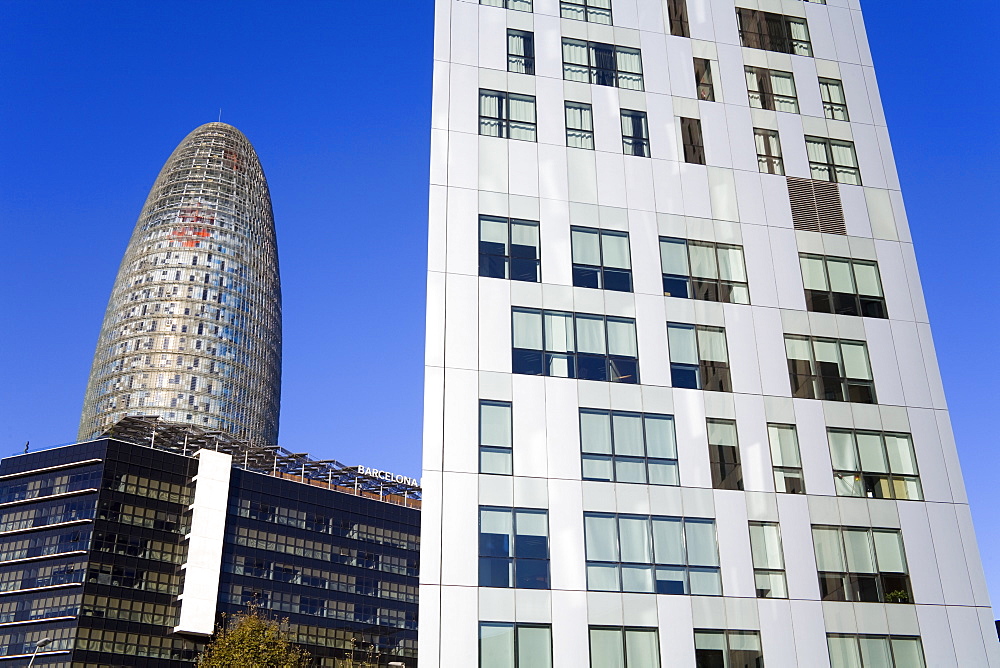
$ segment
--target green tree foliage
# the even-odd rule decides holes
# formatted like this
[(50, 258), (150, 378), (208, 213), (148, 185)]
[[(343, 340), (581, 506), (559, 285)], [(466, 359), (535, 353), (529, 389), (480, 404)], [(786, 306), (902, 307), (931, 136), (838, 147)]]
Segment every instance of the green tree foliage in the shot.
[(205, 668), (306, 668), (311, 665), (309, 654), (291, 643), (278, 621), (265, 617), (259, 608), (251, 607), (248, 611), (231, 617), (226, 624), (218, 626), (214, 637), (199, 657), (198, 666)]

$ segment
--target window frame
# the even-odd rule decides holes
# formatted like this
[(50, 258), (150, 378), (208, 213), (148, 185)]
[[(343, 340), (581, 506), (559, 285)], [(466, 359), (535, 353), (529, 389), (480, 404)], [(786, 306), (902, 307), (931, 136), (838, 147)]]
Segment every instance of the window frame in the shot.
[[(644, 78), (642, 66), (641, 49), (621, 46), (613, 44), (568, 38), (563, 38), (561, 42), (562, 47), (563, 80), (574, 81), (629, 90), (644, 91)], [(567, 61), (567, 47), (584, 48), (587, 54), (587, 64)], [(638, 64), (638, 70), (623, 69), (621, 55), (636, 57)], [(637, 85), (622, 85), (623, 82), (636, 82)], [(586, 79), (581, 78), (586, 69)], [(608, 61), (614, 66), (609, 68)], [(610, 61), (606, 60), (610, 54)]]
[[(889, 653), (889, 668), (926, 668), (926, 657), (924, 653), (921, 636), (878, 634), (861, 634), (827, 633), (827, 646), (831, 668), (881, 668), (885, 665), (881, 661), (878, 665), (868, 666), (864, 663), (864, 653), (861, 648), (863, 639), (884, 639)], [(831, 639), (849, 639), (854, 640), (853, 646), (854, 650), (853, 659), (849, 664), (841, 664), (835, 660), (835, 654), (831, 643)], [(897, 649), (894, 641), (903, 642), (915, 642), (918, 649), (919, 664), (897, 662), (896, 654)]]
[[(710, 417), (706, 419), (710, 467), (712, 479), (712, 485), (714, 489), (720, 489), (742, 491), (744, 487), (737, 424), (735, 420)], [(732, 429), (733, 443), (713, 443), (713, 425)]]
[(712, 69), (712, 60), (705, 58), (694, 57), (693, 61), (696, 89), (696, 96), (698, 100), (705, 101), (716, 101), (714, 89), (714, 83)]
[[(784, 336), (792, 398), (804, 398), (843, 402), (877, 404), (877, 398), (871, 364), (866, 342), (862, 341), (790, 334)], [(848, 376), (844, 359), (843, 345), (861, 346), (867, 368), (868, 378)], [(837, 376), (832, 373), (833, 369), (829, 365), (835, 363), (829, 359), (817, 363), (816, 344), (825, 345), (833, 344), (837, 351)], [(789, 341), (808, 342), (810, 360), (789, 357)], [(839, 383), (840, 389), (839, 398), (833, 393)], [(801, 362), (809, 362), (809, 368), (805, 370)]]
[[(668, 322), (668, 351), (670, 360), (671, 380), (671, 386), (675, 388), (694, 389), (709, 391), (732, 392), (732, 384), (728, 350), (728, 341), (725, 334), (725, 328), (676, 322)], [(675, 361), (674, 352), (669, 344), (671, 328), (679, 330), (693, 330), (698, 362), (697, 366), (689, 362)], [(706, 360), (703, 355), (700, 332), (721, 333), (725, 344), (725, 351), (726, 361), (714, 360)], [(685, 377), (681, 374), (691, 374), (696, 371), (695, 384), (677, 382)]]
[(667, 0), (667, 16), (669, 31), (670, 35), (675, 36), (689, 38), (690, 34), (689, 21), (686, 0)]
[[(807, 154), (812, 179), (841, 184), (862, 186), (863, 184), (854, 141), (840, 140), (817, 136), (807, 135), (804, 138), (806, 144)], [(834, 148), (849, 150), (853, 164), (842, 164), (837, 161), (837, 153)], [(815, 160), (810, 151), (810, 146), (824, 149), (824, 161)]]
[[(802, 277), (807, 311), (862, 317), (889, 319), (883, 285), (877, 261), (807, 253), (799, 253), (799, 264)], [(830, 267), (831, 263), (850, 264), (849, 278), (852, 284), (852, 292), (834, 291)], [(860, 294), (858, 286), (859, 282), (858, 267), (873, 269), (878, 295)], [(822, 264), (824, 290), (807, 286), (818, 277), (810, 276), (806, 268), (806, 262), (817, 262)]]
[[(571, 256), (574, 287), (580, 287), (630, 293), (633, 292), (633, 286), (631, 262), (631, 250), (628, 231), (624, 231), (580, 226), (571, 226)], [(575, 234), (592, 234), (597, 236), (597, 244), (600, 264), (581, 263), (576, 261), (576, 239)], [(624, 238), (628, 268), (608, 267), (605, 263), (605, 237)], [(589, 285), (591, 281), (586, 279), (591, 273), (595, 277), (595, 285)], [(611, 285), (620, 287), (608, 287), (608, 276), (612, 278)]]
[[(813, 54), (807, 20), (803, 17), (795, 17), (748, 8), (736, 7), (736, 13), (738, 30), (742, 46), (775, 52), (812, 57)], [(804, 38), (795, 38), (793, 26), (799, 26), (804, 34)]]
[[(590, 657), (590, 668), (611, 668), (606, 665), (595, 665), (594, 632), (621, 632), (620, 641), (618, 645), (621, 649), (622, 653), (615, 667), (626, 668), (660, 668), (660, 654), (659, 631), (658, 627), (615, 626), (599, 625), (589, 625), (588, 630), (588, 646)], [(655, 651), (653, 652), (654, 664), (643, 663), (639, 665), (633, 665), (629, 663), (629, 637), (630, 633), (640, 633), (644, 635), (651, 635), (654, 640)]]
[[(825, 77), (819, 77), (818, 80), (824, 111), (824, 116), (829, 120), (835, 120), (849, 122), (850, 118), (845, 91), (842, 80)], [(829, 94), (831, 90), (839, 90), (839, 94), (842, 101), (837, 101), (832, 99), (833, 96)]]
[[(478, 516), (478, 562), (479, 568), (478, 587), (516, 589), (541, 589), (546, 590), (551, 588), (551, 543), (547, 509), (480, 505)], [(543, 517), (545, 526), (545, 557), (519, 555), (518, 537), (533, 536), (537, 538), (536, 534), (522, 534), (518, 532), (518, 518), (522, 515), (534, 515)], [(483, 529), (484, 511), (490, 513), (507, 513), (510, 517), (510, 533), (506, 535), (510, 540), (505, 546), (507, 554), (488, 554), (492, 551), (499, 551), (492, 547), (484, 547), (484, 536), (497, 536), (501, 534), (484, 534)], [(508, 567), (507, 585), (493, 584), (494, 567), (504, 561)], [(528, 573), (526, 579), (518, 575), (518, 560), (521, 560), (522, 574), (527, 566)], [(536, 579), (539, 586), (527, 586), (521, 584)], [(537, 570), (544, 561), (544, 576)]]
[(683, 161), (690, 164), (698, 164), (705, 165), (706, 163), (704, 140), (700, 119), (696, 118), (683, 117), (679, 117), (682, 149)]
[[(479, 93), (479, 135), (483, 136), (524, 141), (537, 142), (537, 105), (535, 96), (511, 93), (490, 89), (480, 88)], [(510, 118), (510, 101), (525, 102), (530, 102), (532, 120), (514, 120)], [(483, 101), (487, 98), (495, 98), (499, 100), (497, 116), (484, 115)], [(530, 133), (530, 139), (526, 137), (514, 136), (514, 130), (525, 133)], [(496, 134), (485, 130), (491, 128), (491, 124), (495, 124)]]
[[(548, 654), (546, 666), (552, 668), (552, 645), (551, 624), (546, 624), (511, 622), (500, 622), (484, 620), (479, 620), (478, 655), (478, 668), (536, 668), (539, 664), (535, 661), (545, 661), (546, 657), (538, 657), (533, 655), (526, 665), (522, 666), (520, 653), (521, 637), (520, 630), (547, 630), (548, 642)], [(483, 644), (483, 628), (499, 628), (510, 629), (512, 638), (511, 655), (512, 662), (508, 663), (504, 666), (497, 666), (498, 660), (488, 662), (484, 661), (487, 655), (487, 649)]]
[[(779, 522), (749, 521), (748, 526), (750, 538), (752, 564), (754, 569), (755, 587), (757, 598), (766, 598), (785, 599), (789, 598), (780, 526)], [(777, 558), (775, 563), (770, 562), (772, 556), (766, 537), (763, 546), (755, 539), (754, 527), (774, 531), (774, 545)], [(764, 564), (758, 564), (758, 556), (764, 551)], [(766, 579), (767, 588), (761, 587), (761, 575)], [(777, 593), (773, 593), (777, 582)]]
[[(821, 601), (839, 601), (913, 604), (913, 593), (901, 530), (890, 528), (824, 525), (811, 525)], [(875, 534), (895, 536), (899, 551), (898, 556), (904, 571), (881, 570), (879, 566), (879, 541)], [(820, 532), (837, 532), (839, 554), (835, 555), (828, 554), (826, 548), (834, 546), (825, 544), (822, 550), (816, 536)], [(851, 549), (845, 537), (848, 534), (864, 534), (868, 554), (861, 554)], [(836, 570), (822, 570), (820, 561), (832, 558), (844, 568)], [(865, 559), (871, 566), (871, 571), (851, 567), (851, 560)]]
[[(487, 214), (480, 214), (478, 218), (479, 234), (479, 277), (537, 283), (541, 281), (540, 249), (541, 251), (539, 221), (498, 216)], [(489, 251), (499, 242), (483, 240), (484, 223), (505, 224), (507, 232), (507, 239), (503, 254)], [(529, 248), (528, 244), (513, 244), (515, 227), (533, 228), (536, 242), (534, 258), (527, 254), (515, 254), (515, 248)], [(498, 262), (503, 264), (503, 276), (498, 275)], [(533, 273), (533, 278), (527, 277)]]
[[(785, 176), (779, 133), (775, 130), (755, 127), (753, 128), (759, 171), (763, 173)], [(764, 153), (760, 153), (763, 146)]]
[[(776, 493), (805, 494), (806, 489), (801, 461), (801, 453), (797, 436), (797, 428), (795, 424), (779, 423), (767, 423), (769, 447), (771, 458)], [(791, 432), (795, 457), (798, 462), (798, 466), (790, 466), (783, 464), (775, 464), (776, 461), (783, 461), (783, 451), (780, 437), (776, 441), (772, 434), (778, 429)], [(789, 489), (789, 480), (797, 480), (798, 488), (793, 487)], [(779, 474), (781, 483), (779, 486)]]
[[(830, 427), (826, 430), (830, 451), (836, 492), (837, 496), (902, 500), (924, 500), (922, 490), (916, 453), (913, 443), (912, 434), (901, 432), (891, 432), (871, 430)], [(893, 458), (889, 452), (887, 437), (905, 441), (908, 448), (907, 456), (912, 465), (913, 473), (893, 472)], [(858, 436), (878, 437), (881, 459), (886, 471), (878, 471), (866, 467), (865, 461), (872, 459), (863, 454)], [(836, 455), (833, 435), (850, 436), (852, 450), (851, 454), (855, 464), (853, 468), (838, 465), (838, 461), (843, 463), (843, 457)], [(910, 488), (916, 492), (911, 496)]]
[[(535, 61), (534, 38), (533, 32), (508, 28), (507, 31), (507, 72), (529, 75), (535, 75)], [(516, 54), (512, 53), (511, 37), (521, 37), (524, 54)]]
[[(604, 25), (613, 25), (613, 17), (611, 0), (560, 0), (560, 17), (565, 19), (585, 21), (586, 22)], [(574, 11), (583, 13), (583, 18), (566, 14)], [(601, 6), (597, 6), (597, 2), (606, 2), (606, 7)], [(606, 17), (607, 20), (597, 20)]]
[[(566, 146), (572, 148), (579, 148), (589, 150), (595, 150), (595, 140), (592, 104), (566, 100), (564, 104), (566, 128)], [(581, 117), (589, 122), (589, 128), (571, 126), (570, 115), (571, 108), (581, 112)], [(576, 136), (576, 144), (572, 138)]]
[[(728, 254), (735, 252), (739, 254), (740, 260), (739, 270), (747, 279), (744, 246), (709, 241), (659, 236), (661, 267), (661, 276), (663, 283), (664, 295), (679, 298), (728, 303), (751, 304), (748, 282), (722, 278), (719, 259), (721, 250)], [(714, 257), (713, 269), (717, 277), (705, 276), (693, 276), (691, 267), (695, 265), (691, 253), (692, 246), (697, 247), (712, 248)], [(684, 261), (686, 265), (686, 274), (663, 272), (664, 257), (663, 252), (665, 244), (684, 245)], [(675, 288), (679, 288), (682, 281), (685, 292), (683, 296), (668, 289), (668, 281), (676, 284)], [(741, 288), (745, 293), (745, 299), (739, 298)], [(727, 295), (727, 299), (720, 298)]]
[[(788, 113), (800, 113), (794, 77), (794, 73), (785, 71), (746, 65), (744, 69), (747, 82), (747, 93), (750, 107)], [(783, 80), (789, 83), (792, 91), (791, 95), (775, 92), (776, 86), (776, 80)], [(786, 105), (790, 108), (778, 108)], [(755, 85), (751, 89), (751, 83)]]
[[(622, 130), (623, 154), (638, 157), (651, 157), (647, 112), (637, 110), (621, 109), (620, 114)], [(631, 126), (632, 134), (626, 134), (626, 118)], [(636, 135), (637, 120), (639, 132)]]
[(532, 0), (479, 0), (479, 4), (489, 6), (503, 8), (516, 11), (533, 12)]
[[(483, 399), (479, 399), (479, 473), (497, 475), (512, 475), (513, 418), (512, 402)], [(509, 445), (504, 446), (493, 443), (484, 443), (484, 407), (502, 408), (507, 410), (507, 434)], [(485, 470), (492, 467), (484, 466), (484, 453), (504, 456), (506, 460), (506, 471)]]
[[(675, 420), (673, 415), (580, 407), (579, 412), (581, 463), (581, 479), (588, 481), (612, 482), (624, 484), (641, 484), (659, 486), (680, 486), (679, 475)], [(615, 417), (624, 419), (631, 418), (640, 418), (642, 425), (642, 455), (624, 452), (616, 437)], [(671, 434), (670, 439), (674, 457), (650, 456), (649, 421), (669, 421)], [(606, 417), (608, 442), (610, 453), (587, 449), (585, 415)], [(596, 470), (592, 467), (588, 473), (588, 462), (604, 462), (610, 475), (601, 476), (595, 475)], [(638, 466), (642, 466), (642, 480), (623, 479), (622, 471), (636, 471)], [(665, 482), (653, 482), (653, 480), (670, 478)], [(662, 476), (666, 471), (670, 471), (669, 476)]]

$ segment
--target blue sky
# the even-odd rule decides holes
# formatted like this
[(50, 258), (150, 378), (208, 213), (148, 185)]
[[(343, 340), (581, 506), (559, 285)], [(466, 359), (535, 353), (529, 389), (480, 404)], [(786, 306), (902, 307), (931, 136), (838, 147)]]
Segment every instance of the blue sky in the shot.
[[(257, 148), (270, 184), (278, 232), (284, 300), (284, 349), (281, 442), (287, 449), (417, 475), (420, 465), (426, 207), (428, 172), (432, 2), (62, 2), (0, 0), (0, 225), (8, 252), (0, 266), (0, 297), (5, 318), (0, 341), (7, 358), (0, 388), (0, 457), (19, 452), (27, 440), (40, 447), (73, 441), (96, 338), (119, 261), (151, 183), (174, 146), (193, 128), (218, 117), (239, 127)], [(973, 0), (956, 9), (922, 0), (901, 5), (871, 0), (865, 6), (867, 24), (984, 562), (995, 601), (1000, 601), (1000, 521), (997, 510), (997, 377), (997, 248), (998, 136), (996, 121), (999, 11), (993, 2)]]

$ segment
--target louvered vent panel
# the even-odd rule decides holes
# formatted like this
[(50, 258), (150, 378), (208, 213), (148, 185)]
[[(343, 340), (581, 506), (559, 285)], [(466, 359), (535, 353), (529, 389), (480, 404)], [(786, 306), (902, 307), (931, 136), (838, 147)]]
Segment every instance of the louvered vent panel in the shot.
[(846, 230), (841, 201), (837, 184), (821, 181), (791, 177), (786, 177), (794, 227), (799, 230), (846, 235)]

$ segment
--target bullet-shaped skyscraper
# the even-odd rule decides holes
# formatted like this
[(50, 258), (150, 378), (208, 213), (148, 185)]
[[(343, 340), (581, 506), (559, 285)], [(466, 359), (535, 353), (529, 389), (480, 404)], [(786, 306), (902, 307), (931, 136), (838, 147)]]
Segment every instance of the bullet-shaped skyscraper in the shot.
[(101, 331), (86, 393), (78, 438), (92, 439), (126, 415), (158, 415), (165, 420), (226, 432), (254, 443), (273, 444), (277, 441), (280, 393), (281, 339), (281, 296), (275, 229), (268, 186), (256, 152), (242, 132), (225, 123), (209, 123), (196, 128), (173, 151), (156, 180), (140, 214), (114, 284)]

